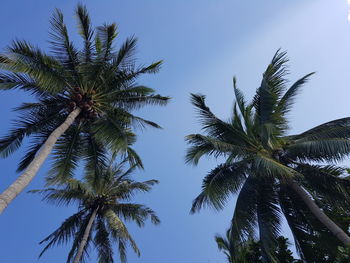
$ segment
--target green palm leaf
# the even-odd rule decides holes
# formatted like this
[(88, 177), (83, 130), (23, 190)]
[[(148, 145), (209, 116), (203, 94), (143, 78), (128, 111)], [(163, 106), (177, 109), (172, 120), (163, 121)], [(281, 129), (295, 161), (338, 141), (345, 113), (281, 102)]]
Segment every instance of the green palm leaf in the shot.
[(83, 54), (85, 62), (89, 62), (92, 60), (93, 48), (93, 43), (92, 43), (94, 31), (92, 28), (91, 24), (91, 20), (87, 10), (85, 6), (79, 4), (76, 9), (75, 12), (78, 19), (79, 34), (81, 35), (84, 40), (84, 49)]
[(228, 200), (228, 199), (232, 193), (237, 193), (240, 189), (246, 178), (246, 173), (247, 169), (243, 162), (242, 163), (224, 164), (220, 165), (213, 170), (205, 177), (203, 181), (202, 190), (198, 197), (193, 201), (191, 212), (194, 213), (196, 212), (204, 206), (207, 205), (211, 206), (217, 209), (222, 209)]

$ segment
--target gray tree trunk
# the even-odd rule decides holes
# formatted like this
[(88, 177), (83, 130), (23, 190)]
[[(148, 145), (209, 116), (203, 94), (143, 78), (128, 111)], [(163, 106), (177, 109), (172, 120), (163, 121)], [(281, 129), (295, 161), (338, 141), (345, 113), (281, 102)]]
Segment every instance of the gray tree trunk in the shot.
[(59, 137), (67, 130), (74, 121), (81, 111), (81, 108), (77, 108), (69, 114), (64, 122), (57, 128), (52, 132), (43, 145), (38, 153), (33, 160), (26, 169), (21, 176), (18, 177), (15, 182), (10, 185), (4, 192), (0, 194), (0, 215), (3, 211), (16, 196), (23, 191), (25, 187), (29, 184), (36, 174), (42, 165), (45, 160), (52, 150)]
[(81, 259), (83, 252), (88, 240), (92, 227), (94, 220), (95, 220), (98, 209), (98, 206), (93, 212), (85, 229), (83, 237), (78, 249), (77, 253), (74, 259), (73, 263), (78, 263), (82, 260)]
[(301, 198), (312, 213), (328, 230), (332, 232), (334, 236), (338, 238), (343, 244), (348, 245), (350, 244), (350, 237), (324, 213), (310, 197), (303, 188), (293, 181), (290, 181), (289, 184), (291, 187), (298, 195)]

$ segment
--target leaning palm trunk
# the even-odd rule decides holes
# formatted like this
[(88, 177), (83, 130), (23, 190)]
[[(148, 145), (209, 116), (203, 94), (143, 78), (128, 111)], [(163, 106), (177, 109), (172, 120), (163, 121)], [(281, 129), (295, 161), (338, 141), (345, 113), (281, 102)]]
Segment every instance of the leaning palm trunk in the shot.
[(43, 145), (39, 152), (21, 176), (4, 191), (0, 196), (0, 214), (17, 195), (22, 192), (25, 187), (29, 184), (36, 174), (42, 165), (45, 160), (52, 150), (59, 137), (67, 130), (74, 121), (81, 111), (81, 108), (77, 108), (71, 112), (63, 123), (57, 128), (53, 131)]
[(301, 198), (312, 213), (327, 229), (345, 245), (350, 245), (350, 237), (337, 225), (321, 210), (305, 191), (302, 187), (301, 187), (295, 182), (290, 180), (289, 185), (298, 195)]
[(81, 260), (82, 255), (91, 231), (94, 220), (95, 220), (98, 209), (98, 206), (93, 212), (85, 229), (83, 237), (78, 249), (77, 253), (74, 259), (73, 263), (79, 263)]

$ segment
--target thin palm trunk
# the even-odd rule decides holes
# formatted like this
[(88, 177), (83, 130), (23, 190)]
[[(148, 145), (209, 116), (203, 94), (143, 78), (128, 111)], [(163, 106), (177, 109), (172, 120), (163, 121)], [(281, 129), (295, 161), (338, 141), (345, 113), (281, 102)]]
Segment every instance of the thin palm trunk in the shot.
[(301, 198), (312, 213), (328, 230), (332, 232), (334, 236), (338, 238), (344, 245), (350, 245), (350, 237), (324, 213), (310, 197), (303, 188), (293, 181), (290, 181), (289, 184), (291, 187), (298, 195)]
[(81, 108), (77, 108), (71, 112), (63, 123), (51, 133), (41, 148), (39, 152), (32, 161), (22, 175), (17, 178), (15, 182), (10, 185), (0, 196), (0, 215), (3, 211), (16, 196), (23, 191), (25, 187), (29, 184), (36, 174), (42, 165), (45, 160), (52, 150), (59, 137), (67, 130), (74, 121), (81, 111)]
[(97, 207), (93, 212), (90, 217), (89, 221), (85, 229), (83, 237), (78, 249), (77, 253), (74, 259), (73, 263), (79, 263), (81, 260), (82, 255), (91, 231), (93, 223), (96, 217), (97, 212), (99, 208)]

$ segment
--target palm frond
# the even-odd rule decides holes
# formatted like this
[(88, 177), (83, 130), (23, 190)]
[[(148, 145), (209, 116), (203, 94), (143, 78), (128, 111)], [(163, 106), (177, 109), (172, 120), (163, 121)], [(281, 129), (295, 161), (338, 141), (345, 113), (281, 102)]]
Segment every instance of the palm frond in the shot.
[(135, 128), (135, 129), (139, 129), (142, 130), (147, 127), (160, 128), (161, 128), (157, 123), (150, 121), (140, 117), (134, 115), (127, 111), (120, 108), (116, 108), (111, 111), (108, 112), (108, 118), (115, 119), (121, 119), (125, 118), (127, 121), (125, 121), (125, 123), (129, 122), (131, 126)]
[(118, 151), (122, 149), (126, 149), (129, 145), (131, 139), (133, 139), (129, 129), (125, 125), (124, 120), (116, 118), (111, 118), (116, 116), (113, 116), (110, 115), (106, 118), (97, 120), (93, 123), (92, 130), (95, 140), (100, 142), (104, 142), (105, 147), (114, 151)]
[(104, 62), (110, 60), (111, 58), (110, 56), (113, 50), (113, 41), (117, 36), (117, 24), (113, 23), (109, 25), (106, 24), (102, 26), (98, 27), (96, 32), (100, 41), (101, 49), (98, 53), (98, 59), (102, 62)]
[(156, 180), (150, 180), (142, 182), (137, 182), (129, 180), (125, 180), (121, 182), (118, 181), (113, 184), (113, 188), (114, 194), (120, 198), (121, 199), (128, 200), (132, 197), (137, 193), (142, 192), (149, 192), (152, 188), (153, 185), (158, 183), (158, 181)]
[(274, 188), (275, 187), (273, 181), (268, 182), (260, 182), (257, 190), (258, 194), (257, 199), (257, 219), (259, 234), (259, 239), (261, 244), (261, 248), (263, 258), (268, 262), (278, 262), (275, 256), (273, 253), (272, 248), (276, 246), (277, 239), (280, 233), (281, 225), (281, 212), (279, 206), (279, 202), (278, 197)]
[(144, 226), (145, 222), (149, 217), (151, 221), (151, 222), (157, 225), (158, 224), (160, 223), (160, 219), (157, 216), (153, 210), (143, 205), (137, 204), (126, 203), (122, 203), (117, 205), (113, 206), (113, 211), (114, 213), (128, 221), (134, 221), (138, 224), (137, 225), (141, 227)]
[(140, 75), (141, 74), (154, 74), (158, 72), (159, 72), (160, 68), (163, 63), (163, 61), (162, 60), (154, 62), (149, 65), (145, 66), (141, 66), (132, 74), (130, 75), (134, 78)]
[(225, 254), (229, 263), (234, 262), (236, 253), (238, 249), (237, 250), (237, 245), (235, 242), (230, 229), (229, 228), (226, 232), (226, 236), (225, 237), (218, 235), (215, 236), (215, 240), (219, 250), (222, 250)]
[(98, 256), (98, 263), (112, 263), (114, 262), (113, 257), (113, 251), (110, 238), (109, 239), (109, 234), (104, 222), (101, 218), (97, 220), (96, 227), (96, 233), (94, 239), (94, 244), (97, 250)]
[(64, 69), (60, 63), (54, 58), (45, 54), (39, 49), (33, 47), (29, 42), (16, 40), (12, 44), (8, 49), (8, 53), (6, 55), (7, 62), (5, 64), (1, 64), (2, 69), (19, 74), (26, 74), (30, 78), (34, 79), (37, 85), (41, 87), (41, 89), (49, 93), (54, 94), (64, 91), (67, 83), (65, 78), (66, 74)]
[(234, 155), (235, 157), (239, 157), (243, 158), (250, 154), (254, 150), (244, 145), (236, 145), (232, 143), (221, 140), (214, 137), (206, 136), (199, 134), (191, 134), (186, 137), (187, 142), (193, 145), (187, 150), (186, 157), (186, 162), (189, 163), (197, 164), (201, 157), (205, 155), (212, 156), (216, 158), (220, 156), (230, 155)]
[(47, 181), (51, 184), (58, 183), (64, 183), (67, 178), (73, 178), (75, 169), (77, 168), (79, 159), (81, 159), (82, 151), (81, 145), (82, 147), (81, 125), (79, 124), (76, 126), (74, 125), (69, 128), (57, 142), (54, 147), (53, 153), (52, 164), (51, 168), (48, 174)]
[(315, 72), (313, 72), (306, 75), (300, 79), (298, 80), (290, 87), (279, 101), (277, 107), (276, 111), (283, 115), (289, 112), (296, 96), (300, 91), (301, 87), (305, 84), (314, 73)]
[(246, 101), (245, 101), (243, 93), (239, 90), (236, 84), (236, 79), (234, 76), (233, 81), (233, 86), (236, 99), (236, 102), (240, 110), (241, 114), (245, 114), (244, 113), (246, 109)]
[(223, 121), (218, 118), (211, 112), (209, 107), (205, 103), (205, 96), (197, 94), (191, 94), (191, 102), (196, 108), (198, 112), (201, 123), (203, 127), (202, 129), (210, 136), (215, 137), (219, 139), (222, 138), (229, 142), (249, 145), (250, 142), (244, 131), (245, 130), (240, 130), (226, 122)]
[(99, 174), (101, 174), (101, 168), (107, 167), (107, 159), (108, 161), (107, 152), (108, 152), (105, 146), (100, 142), (96, 140), (92, 134), (90, 134), (84, 138), (84, 142), (83, 149), (86, 149), (83, 152), (83, 159), (85, 163), (85, 180), (91, 184), (94, 184), (97, 179)]
[(39, 96), (47, 95), (48, 93), (47, 89), (44, 88), (40, 86), (38, 82), (34, 79), (24, 74), (18, 73), (0, 73), (0, 89), (3, 90), (18, 89), (31, 92), (33, 94)]
[(340, 161), (344, 159), (348, 155), (350, 151), (350, 140), (343, 138), (335, 137), (331, 138), (312, 140), (307, 140), (293, 143), (289, 145), (287, 149), (288, 157), (293, 160), (297, 160), (297, 159), (305, 161), (311, 160), (312, 161)]
[(289, 61), (286, 57), (286, 52), (282, 52), (281, 53), (279, 49), (275, 54), (271, 62), (267, 68), (263, 75), (263, 79), (260, 86), (257, 91), (255, 96), (253, 100), (253, 104), (256, 110), (257, 115), (261, 124), (269, 122), (272, 120), (274, 111), (279, 99), (280, 99), (285, 88), (286, 81), (285, 76), (287, 72), (285, 64)]
[(56, 9), (50, 20), (51, 28), (50, 36), (51, 38), (50, 42), (52, 50), (55, 55), (74, 78), (75, 84), (80, 87), (77, 76), (78, 74), (76, 68), (79, 63), (79, 59), (78, 55), (79, 53), (70, 40), (68, 35), (68, 31), (66, 26), (64, 22), (63, 13), (58, 9)]
[(91, 25), (91, 20), (87, 10), (85, 6), (78, 4), (78, 5), (75, 11), (78, 21), (79, 34), (81, 35), (84, 40), (84, 49), (83, 53), (84, 61), (89, 63), (92, 59), (92, 55), (93, 49), (92, 51), (93, 45), (92, 40), (94, 32)]
[(231, 229), (233, 237), (238, 241), (245, 241), (249, 237), (254, 236), (255, 231), (257, 224), (257, 198), (256, 191), (259, 186), (257, 180), (251, 176), (249, 176), (243, 185), (238, 195), (234, 212), (231, 224)]
[(244, 182), (246, 178), (246, 168), (244, 163), (223, 164), (218, 166), (214, 169), (203, 179), (202, 190), (198, 197), (194, 200), (192, 206), (191, 213), (195, 213), (204, 206), (207, 205), (214, 207), (216, 209), (222, 209), (226, 203), (231, 194), (237, 193)]
[(124, 263), (126, 262), (126, 243), (129, 242), (135, 253), (139, 256), (140, 256), (140, 252), (135, 242), (132, 238), (127, 230), (126, 226), (124, 224), (115, 213), (111, 210), (107, 210), (105, 215), (107, 219), (108, 225), (110, 229), (112, 237), (119, 243), (119, 251), (121, 262)]
[(305, 141), (321, 139), (340, 138), (349, 138), (349, 134), (350, 118), (346, 117), (347, 118), (343, 118), (327, 122), (317, 126), (302, 133), (291, 137), (294, 140), (299, 141)]
[(273, 177), (282, 179), (283, 178), (291, 178), (294, 176), (298, 175), (298, 172), (293, 169), (272, 158), (263, 154), (259, 153), (252, 157), (252, 170), (251, 168), (252, 173), (256, 173), (254, 172), (261, 173), (261, 171), (263, 171), (265, 176), (272, 178), (274, 178)]
[(134, 37), (130, 37), (132, 38), (127, 38), (118, 51), (118, 52), (112, 64), (114, 68), (115, 67), (118, 68), (121, 66), (122, 68), (131, 66), (135, 63), (134, 56), (136, 47), (137, 39)]
[(170, 97), (162, 96), (158, 94), (145, 95), (141, 94), (133, 94), (135, 95), (121, 97), (121, 95), (117, 100), (116, 98), (117, 103), (116, 104), (123, 109), (130, 110), (136, 110), (141, 108), (142, 107), (150, 105), (163, 106), (167, 104), (170, 99)]
[(90, 199), (94, 197), (94, 193), (91, 191), (91, 187), (87, 184), (78, 180), (69, 178), (70, 179), (66, 179), (65, 185), (63, 185), (59, 188), (48, 188), (40, 190), (32, 190), (28, 193), (36, 193), (43, 194), (43, 200), (54, 204), (59, 206), (62, 205), (68, 205), (72, 203), (72, 202), (76, 202), (80, 204), (86, 199)]
[(39, 257), (41, 257), (46, 251), (46, 250), (55, 245), (65, 244), (66, 243), (71, 239), (73, 238), (84, 216), (86, 211), (82, 210), (71, 216), (64, 221), (60, 227), (51, 234), (41, 241), (40, 244), (42, 244), (48, 242), (48, 243), (44, 248), (40, 254)]
[(142, 169), (144, 168), (143, 163), (140, 156), (137, 153), (133, 148), (129, 147), (128, 147), (124, 153), (122, 153), (122, 156), (128, 160), (131, 166), (133, 166), (138, 167)]

